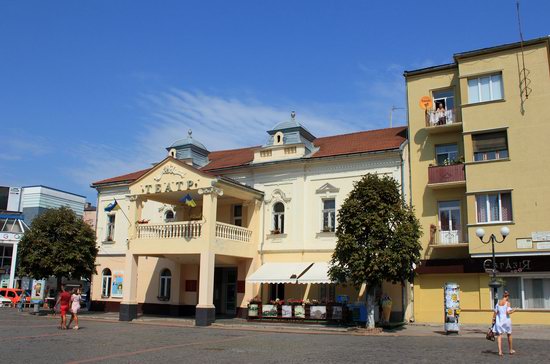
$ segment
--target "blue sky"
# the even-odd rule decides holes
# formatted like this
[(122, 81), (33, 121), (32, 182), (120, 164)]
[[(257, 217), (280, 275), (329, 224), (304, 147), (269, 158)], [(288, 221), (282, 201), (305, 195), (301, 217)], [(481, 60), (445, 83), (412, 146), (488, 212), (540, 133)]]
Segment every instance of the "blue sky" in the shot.
[[(266, 131), (277, 122), (288, 118), (291, 110), (296, 110), (298, 120), (317, 136), (321, 136), (389, 126), (389, 108), (406, 106), (402, 71), (450, 62), (455, 53), (519, 40), (514, 0), (420, 2), (416, 1), (146, 1), (28, 1), (2, 0), (0, 6), (0, 119), (2, 128), (2, 147), (0, 151), (0, 185), (16, 186), (42, 184), (85, 195), (95, 202), (95, 191), (89, 188), (90, 182), (144, 168), (166, 156), (164, 148), (193, 128), (193, 135), (211, 150), (262, 144), (266, 138)], [(550, 1), (522, 0), (523, 37), (532, 38), (550, 34), (547, 17), (550, 12)], [(405, 110), (395, 110), (394, 125), (405, 124)]]

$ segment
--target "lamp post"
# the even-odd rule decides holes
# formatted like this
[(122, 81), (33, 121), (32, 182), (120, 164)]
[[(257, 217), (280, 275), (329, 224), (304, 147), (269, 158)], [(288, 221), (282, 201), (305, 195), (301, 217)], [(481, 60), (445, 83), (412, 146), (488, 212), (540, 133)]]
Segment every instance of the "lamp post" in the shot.
[(493, 290), (493, 295), (494, 301), (493, 308), (498, 302), (498, 289), (502, 284), (496, 280), (496, 266), (495, 247), (495, 243), (502, 243), (510, 233), (510, 229), (506, 226), (501, 228), (500, 233), (501, 231), (502, 239), (498, 240), (494, 234), (491, 234), (488, 240), (484, 241), (483, 239), (485, 232), (483, 228), (478, 228), (476, 231), (476, 236), (480, 239), (483, 244), (487, 244), (491, 243), (492, 247), (492, 276), (491, 281), (489, 285)]

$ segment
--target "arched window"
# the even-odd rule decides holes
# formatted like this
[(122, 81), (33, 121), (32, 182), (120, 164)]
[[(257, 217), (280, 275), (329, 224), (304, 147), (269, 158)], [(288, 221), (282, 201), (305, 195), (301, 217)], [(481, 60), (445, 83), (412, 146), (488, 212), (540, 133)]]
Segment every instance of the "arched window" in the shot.
[(168, 300), (170, 299), (171, 287), (171, 273), (169, 269), (163, 269), (160, 275), (160, 281), (159, 298), (164, 300)]
[(273, 229), (272, 233), (275, 234), (284, 234), (284, 230), (285, 226), (284, 221), (284, 215), (285, 207), (283, 203), (282, 202), (278, 202), (274, 204), (273, 209)]
[(164, 216), (165, 222), (173, 222), (175, 219), (175, 215), (174, 211), (170, 210), (167, 210)]
[(111, 293), (112, 277), (111, 270), (107, 268), (105, 268), (102, 272), (102, 297), (110, 297)]

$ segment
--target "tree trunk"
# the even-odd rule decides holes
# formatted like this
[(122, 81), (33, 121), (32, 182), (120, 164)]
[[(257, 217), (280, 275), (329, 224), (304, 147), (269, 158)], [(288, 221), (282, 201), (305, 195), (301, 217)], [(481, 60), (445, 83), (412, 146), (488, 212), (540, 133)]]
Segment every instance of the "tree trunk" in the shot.
[(60, 292), (61, 290), (62, 281), (62, 277), (58, 276), (56, 277), (57, 283), (57, 292)]
[(369, 285), (367, 289), (366, 299), (367, 303), (366, 307), (367, 311), (367, 324), (366, 322), (367, 328), (371, 329), (375, 327), (374, 311), (375, 301), (375, 292), (374, 285)]

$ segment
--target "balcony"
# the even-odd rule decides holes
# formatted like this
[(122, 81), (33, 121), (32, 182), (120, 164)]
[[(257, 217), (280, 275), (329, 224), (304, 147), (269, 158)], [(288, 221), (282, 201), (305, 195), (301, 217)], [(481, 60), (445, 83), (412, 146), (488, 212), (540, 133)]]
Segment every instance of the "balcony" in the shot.
[(457, 164), (438, 166), (430, 166), (428, 170), (429, 175), (428, 182), (428, 186), (432, 188), (450, 188), (454, 187), (465, 186), (466, 183), (465, 178), (465, 169), (464, 164), (461, 163)]
[(462, 129), (462, 124), (460, 120), (456, 109), (449, 109), (444, 111), (432, 110), (427, 110), (425, 114), (426, 129), (430, 134), (458, 131)]
[(464, 247), (468, 246), (468, 242), (463, 239), (463, 235), (461, 230), (451, 231), (442, 231), (438, 229), (433, 231), (430, 237), (430, 247), (446, 247), (450, 248), (455, 247)]
[[(155, 256), (184, 255), (196, 256), (202, 252), (209, 251), (222, 255), (240, 257), (253, 257), (257, 248), (253, 241), (253, 231), (239, 226), (218, 222), (208, 224), (208, 220), (195, 220), (153, 224), (137, 224), (135, 238), (130, 240), (129, 245), (134, 254)], [(215, 234), (213, 240), (209, 237), (211, 233)]]

